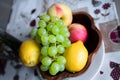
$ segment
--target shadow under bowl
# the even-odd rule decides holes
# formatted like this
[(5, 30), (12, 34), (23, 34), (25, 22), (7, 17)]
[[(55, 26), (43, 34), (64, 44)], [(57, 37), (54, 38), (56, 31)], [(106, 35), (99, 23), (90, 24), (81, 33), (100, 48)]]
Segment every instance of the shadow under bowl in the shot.
[(40, 70), (40, 74), (45, 78), (48, 80), (62, 80), (64, 78), (69, 77), (73, 77), (78, 76), (84, 73), (89, 67), (92, 61), (92, 57), (93, 59), (95, 54), (96, 54), (100, 47), (101, 46), (102, 38), (101, 32), (99, 31), (95, 25), (93, 18), (88, 13), (82, 11), (78, 12), (73, 12), (73, 22), (71, 23), (79, 23), (85, 26), (88, 32), (88, 38), (86, 42), (84, 44), (87, 49), (89, 54), (87, 63), (86, 65), (81, 71), (74, 73), (69, 72), (66, 70), (63, 72), (56, 74), (58, 75), (52, 76), (47, 72), (44, 72)]

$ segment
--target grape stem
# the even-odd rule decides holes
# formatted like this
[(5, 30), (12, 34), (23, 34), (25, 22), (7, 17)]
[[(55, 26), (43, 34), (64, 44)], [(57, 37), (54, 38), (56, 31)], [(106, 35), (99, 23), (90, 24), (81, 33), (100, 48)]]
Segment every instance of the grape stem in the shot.
[(56, 41), (55, 43), (55, 48), (56, 46)]

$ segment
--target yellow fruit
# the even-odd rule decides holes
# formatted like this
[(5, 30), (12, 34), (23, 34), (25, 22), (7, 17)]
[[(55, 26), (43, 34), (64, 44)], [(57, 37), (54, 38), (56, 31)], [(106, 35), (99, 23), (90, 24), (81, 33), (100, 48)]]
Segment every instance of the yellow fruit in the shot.
[(66, 59), (66, 66), (65, 64), (66, 70), (68, 70), (70, 72), (77, 72), (83, 69), (85, 66), (87, 62), (88, 58), (88, 52), (84, 45), (82, 41), (78, 41), (76, 42), (71, 44), (71, 46), (69, 46), (66, 50), (64, 54), (64, 56)]
[(21, 45), (20, 46), (19, 52), (19, 56), (21, 60), (22, 63), (26, 66), (33, 67), (31, 66), (36, 66), (37, 65), (39, 61), (40, 51), (40, 47), (35, 41), (28, 39), (30, 40), (27, 40), (23, 41)]

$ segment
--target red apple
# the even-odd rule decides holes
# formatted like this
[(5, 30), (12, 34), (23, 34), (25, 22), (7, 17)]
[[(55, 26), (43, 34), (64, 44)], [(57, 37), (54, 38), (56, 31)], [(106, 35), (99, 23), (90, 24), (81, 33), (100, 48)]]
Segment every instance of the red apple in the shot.
[(69, 38), (71, 42), (75, 42), (79, 40), (81, 40), (84, 44), (87, 39), (88, 35), (88, 33), (86, 27), (81, 24), (77, 23), (74, 23), (70, 25), (69, 26), (70, 37)]

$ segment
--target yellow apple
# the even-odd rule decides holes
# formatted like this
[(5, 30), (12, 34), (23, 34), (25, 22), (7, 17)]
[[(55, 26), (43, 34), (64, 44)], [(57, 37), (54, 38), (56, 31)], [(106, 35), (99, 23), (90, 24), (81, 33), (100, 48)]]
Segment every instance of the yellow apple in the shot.
[(72, 11), (69, 6), (68, 6), (65, 4), (56, 3), (56, 4), (51, 5), (48, 9), (47, 13), (51, 16), (56, 16), (61, 19), (62, 19), (65, 25), (67, 26), (71, 24), (72, 22), (73, 17), (72, 16)]

